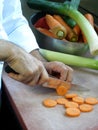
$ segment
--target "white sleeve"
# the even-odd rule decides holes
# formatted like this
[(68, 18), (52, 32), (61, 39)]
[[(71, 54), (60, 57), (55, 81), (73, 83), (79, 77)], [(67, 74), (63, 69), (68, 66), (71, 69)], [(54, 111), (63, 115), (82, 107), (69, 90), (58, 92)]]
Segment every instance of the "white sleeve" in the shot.
[(29, 28), (27, 24), (24, 24), (18, 27), (12, 32), (9, 34), (9, 40), (20, 46), (26, 50), (28, 52), (29, 52), (35, 49), (39, 48), (39, 47), (35, 38), (34, 34), (33, 34), (31, 29)]
[[(5, 0), (4, 2), (3, 17), (4, 23), (3, 21), (3, 26), (8, 36), (9, 40), (20, 46), (26, 50), (28, 52), (29, 52), (40, 47), (38, 45), (36, 39), (32, 31), (29, 26), (28, 22), (25, 17), (24, 17), (22, 13), (20, 0)], [(7, 4), (8, 2), (9, 4), (9, 5)]]
[(0, 26), (0, 39), (3, 39), (8, 40), (8, 37), (1, 23)]

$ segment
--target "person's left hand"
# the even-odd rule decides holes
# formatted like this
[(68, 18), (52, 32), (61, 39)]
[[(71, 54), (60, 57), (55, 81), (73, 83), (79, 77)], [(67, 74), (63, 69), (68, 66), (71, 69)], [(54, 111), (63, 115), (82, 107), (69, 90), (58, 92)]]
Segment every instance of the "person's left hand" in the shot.
[(73, 73), (73, 69), (70, 67), (61, 62), (54, 61), (52, 62), (45, 62), (44, 65), (46, 69), (49, 74), (50, 75), (54, 76), (62, 80), (67, 80), (65, 81), (71, 82), (72, 80)]

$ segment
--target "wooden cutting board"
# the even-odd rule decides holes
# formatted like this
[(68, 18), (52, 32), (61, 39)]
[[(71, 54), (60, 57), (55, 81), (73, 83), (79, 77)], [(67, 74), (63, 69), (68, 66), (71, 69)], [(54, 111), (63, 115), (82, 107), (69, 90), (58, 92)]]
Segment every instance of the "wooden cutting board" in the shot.
[[(78, 117), (74, 118), (70, 118), (66, 116), (65, 115), (65, 109), (63, 106), (59, 105), (58, 105), (54, 108), (46, 108), (42, 105), (42, 101), (46, 98), (51, 98), (55, 99), (58, 97), (54, 89), (47, 88), (40, 86), (31, 87), (23, 84), (14, 80), (9, 77), (8, 77), (7, 73), (3, 72), (3, 81), (4, 85), (3, 86), (8, 97), (16, 114), (18, 119), (24, 130), (98, 130), (98, 105), (95, 105), (93, 111), (88, 113), (80, 113), (82, 114)], [(89, 69), (73, 68), (75, 69), (74, 73), (73, 82), (77, 84), (83, 85), (86, 88), (88, 88), (88, 91), (86, 91), (70, 90), (72, 93), (73, 91), (84, 97), (93, 95), (94, 96), (98, 98), (98, 71), (90, 70)]]

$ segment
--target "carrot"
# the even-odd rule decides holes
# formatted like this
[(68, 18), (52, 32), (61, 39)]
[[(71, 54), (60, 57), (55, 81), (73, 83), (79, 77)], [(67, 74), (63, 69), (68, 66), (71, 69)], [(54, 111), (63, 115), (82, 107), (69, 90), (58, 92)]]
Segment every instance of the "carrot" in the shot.
[(79, 96), (75, 93), (67, 93), (65, 96), (65, 98), (70, 99), (74, 97)]
[(84, 98), (79, 96), (75, 96), (77, 97), (73, 97), (72, 100), (73, 101), (79, 104), (83, 104), (84, 102)]
[[(94, 27), (94, 18), (92, 14), (88, 13), (83, 15), (85, 16), (85, 18), (89, 21), (92, 26)], [(84, 43), (87, 43), (87, 41), (82, 31), (83, 39)]]
[(58, 104), (63, 105), (67, 102), (68, 102), (68, 100), (64, 98), (61, 97), (56, 100)]
[(57, 103), (55, 100), (48, 98), (43, 101), (43, 105), (47, 107), (54, 107), (58, 104)]
[(37, 28), (37, 30), (38, 30), (42, 33), (50, 37), (55, 38), (57, 37), (53, 34), (53, 33), (48, 30), (44, 28)]
[(76, 117), (80, 115), (80, 110), (77, 108), (67, 108), (65, 114), (68, 116), (72, 117)]
[(74, 42), (78, 40), (78, 38), (75, 32), (74, 33), (70, 26), (66, 23), (60, 15), (53, 15), (54, 18), (61, 24), (66, 28), (67, 32), (67, 39), (70, 41)]
[(83, 16), (85, 16), (87, 20), (88, 20), (93, 27), (94, 27), (94, 18), (92, 14), (88, 13), (87, 13)]
[(79, 37), (81, 30), (78, 24), (76, 24), (73, 28), (73, 30), (78, 36)]
[(67, 33), (66, 29), (63, 27), (65, 26), (63, 26), (55, 19), (54, 18), (52, 15), (48, 14), (46, 14), (45, 19), (46, 17), (46, 21), (49, 27), (51, 32), (52, 32), (60, 39), (62, 39), (66, 37)]
[(78, 106), (78, 103), (71, 101), (69, 101), (65, 103), (65, 107), (67, 108), (71, 107), (69, 108), (78, 108), (79, 104)]
[(49, 29), (49, 27), (46, 22), (45, 17), (43, 17), (39, 19), (34, 25), (34, 27), (38, 28), (39, 27)]
[(57, 94), (61, 96), (65, 95), (69, 89), (70, 87), (67, 83), (66, 86), (64, 86), (62, 85), (57, 87), (56, 90)]
[(89, 112), (93, 110), (93, 106), (88, 104), (81, 104), (79, 107), (80, 111), (85, 112)]
[(85, 103), (87, 103), (91, 105), (94, 105), (98, 103), (98, 100), (96, 98), (92, 97), (88, 97), (85, 99)]

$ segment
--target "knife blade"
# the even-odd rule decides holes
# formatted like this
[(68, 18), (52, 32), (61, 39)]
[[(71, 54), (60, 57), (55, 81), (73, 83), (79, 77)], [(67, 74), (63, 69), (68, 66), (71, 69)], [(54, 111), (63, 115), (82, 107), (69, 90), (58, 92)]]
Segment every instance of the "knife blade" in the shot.
[(70, 82), (64, 81), (53, 77), (49, 77), (49, 80), (42, 85), (45, 87), (47, 87), (55, 89), (59, 86), (66, 86), (64, 87), (69, 86), (70, 87), (71, 86)]
[(69, 89), (76, 91), (89, 91), (89, 89), (81, 85), (76, 84), (65, 81), (52, 77), (49, 77), (49, 80), (43, 84), (43, 87), (51, 88), (55, 89), (59, 86), (63, 86), (62, 85), (68, 88)]

